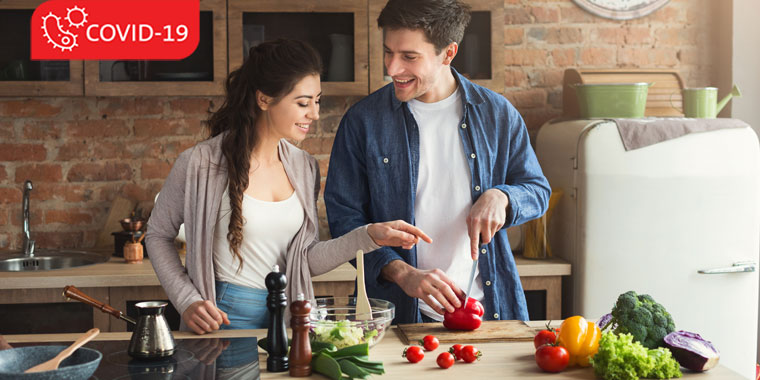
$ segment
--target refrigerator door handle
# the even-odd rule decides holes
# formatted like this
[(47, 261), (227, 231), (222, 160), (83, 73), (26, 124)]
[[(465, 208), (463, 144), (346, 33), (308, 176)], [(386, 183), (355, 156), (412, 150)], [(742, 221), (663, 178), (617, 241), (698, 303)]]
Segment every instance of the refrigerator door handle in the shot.
[(754, 272), (756, 269), (757, 263), (750, 261), (739, 261), (741, 262), (736, 262), (730, 267), (717, 268), (698, 270), (698, 273), (703, 274), (722, 274), (731, 273)]

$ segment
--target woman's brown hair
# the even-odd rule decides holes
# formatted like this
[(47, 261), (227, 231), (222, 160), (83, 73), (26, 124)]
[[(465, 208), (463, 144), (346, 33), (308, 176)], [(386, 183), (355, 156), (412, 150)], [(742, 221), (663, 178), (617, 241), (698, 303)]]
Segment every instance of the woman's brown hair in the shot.
[(297, 83), (306, 76), (320, 74), (322, 70), (321, 60), (317, 52), (305, 42), (288, 39), (279, 39), (272, 41), (264, 42), (250, 49), (249, 56), (240, 68), (231, 72), (225, 82), (226, 97), (219, 110), (212, 114), (207, 122), (211, 138), (226, 132), (223, 138), (222, 147), (228, 173), (228, 191), (230, 199), (231, 213), (227, 238), (232, 254), (240, 263), (238, 271), (242, 269), (243, 263), (240, 248), (243, 239), (242, 228), (245, 222), (242, 216), (242, 204), (243, 194), (249, 185), (250, 156), (256, 143), (255, 123), (262, 111), (256, 101), (256, 91), (273, 98), (276, 103), (284, 96), (291, 92)]

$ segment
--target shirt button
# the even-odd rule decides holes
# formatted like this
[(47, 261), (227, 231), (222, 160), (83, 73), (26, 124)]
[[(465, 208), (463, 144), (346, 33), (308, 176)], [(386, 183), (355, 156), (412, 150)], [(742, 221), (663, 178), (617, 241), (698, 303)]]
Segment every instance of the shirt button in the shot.
[(466, 124), (461, 124), (461, 128), (465, 129), (467, 126)]
[(485, 282), (486, 286), (490, 286), (491, 284), (491, 282), (489, 281), (487, 281)]
[(473, 153), (469, 156), (474, 159), (475, 157), (476, 159), (476, 155)]
[(484, 254), (488, 253), (487, 252), (487, 251), (484, 247), (482, 250), (481, 248), (481, 253)]
[(493, 315), (494, 319), (498, 319), (499, 318), (499, 314), (497, 313), (496, 313)]
[(383, 158), (383, 163), (387, 164), (389, 161), (390, 160), (386, 157), (387, 158)]
[(476, 190), (474, 191), (480, 191), (480, 186), (478, 186), (476, 185), (474, 189)]

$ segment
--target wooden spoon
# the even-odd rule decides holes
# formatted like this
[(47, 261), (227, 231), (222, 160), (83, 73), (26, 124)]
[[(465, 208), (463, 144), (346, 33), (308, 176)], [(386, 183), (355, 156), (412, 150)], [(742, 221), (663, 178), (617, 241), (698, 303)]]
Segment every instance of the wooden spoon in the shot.
[(372, 318), (371, 307), (367, 296), (364, 277), (364, 263), (363, 259), (364, 253), (361, 249), (356, 252), (357, 287), (356, 308), (356, 316), (355, 320), (367, 320)]
[(25, 373), (49, 371), (50, 370), (54, 370), (58, 368), (61, 362), (72, 354), (79, 348), (91, 340), (99, 334), (100, 331), (97, 327), (89, 330), (72, 344), (53, 358), (47, 361), (32, 367), (26, 370)]

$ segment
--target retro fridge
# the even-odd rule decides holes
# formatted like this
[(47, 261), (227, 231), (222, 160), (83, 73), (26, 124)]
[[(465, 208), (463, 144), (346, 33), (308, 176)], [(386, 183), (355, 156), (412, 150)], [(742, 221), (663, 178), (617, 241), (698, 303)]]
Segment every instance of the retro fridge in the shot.
[(552, 253), (572, 263), (572, 273), (563, 282), (563, 316), (580, 315), (594, 319), (610, 311), (619, 295), (629, 290), (651, 295), (671, 313), (677, 329), (698, 333), (711, 342), (721, 351), (720, 363), (748, 378), (754, 378), (758, 327), (758, 278), (757, 265), (760, 248), (760, 158), (757, 135), (748, 127), (694, 133), (634, 150), (625, 151), (616, 123), (606, 120), (573, 120), (545, 124), (539, 131), (536, 140), (536, 152), (542, 168), (552, 187), (565, 191), (549, 221), (548, 238)]

